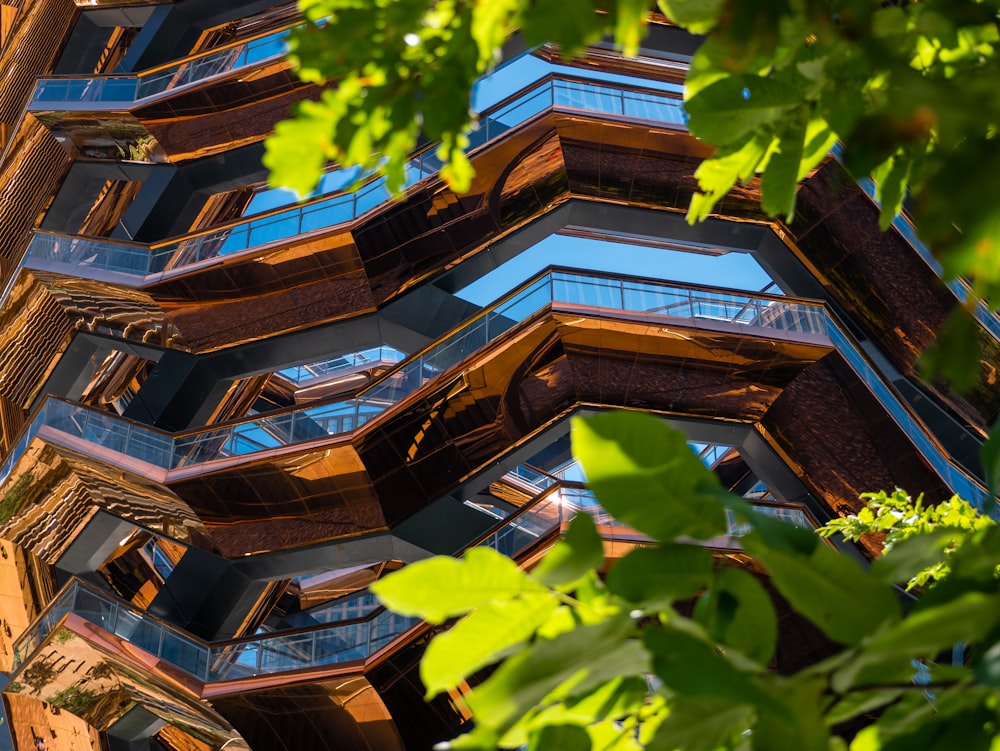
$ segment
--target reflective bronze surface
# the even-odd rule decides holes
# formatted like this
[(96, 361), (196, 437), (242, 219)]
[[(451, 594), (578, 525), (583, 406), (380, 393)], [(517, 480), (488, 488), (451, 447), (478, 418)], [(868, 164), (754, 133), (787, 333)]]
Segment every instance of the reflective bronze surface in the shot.
[(364, 676), (346, 676), (341, 679), (293, 685), (243, 693), (212, 699), (213, 706), (237, 728), (252, 748), (279, 751), (299, 751), (303, 749), (338, 751), (401, 751), (405, 748), (388, 710), (377, 692)]
[[(217, 749), (226, 743), (226, 748), (246, 751), (250, 748), (236, 730), (207, 704), (196, 699), (195, 686), (178, 679), (175, 671), (163, 669), (126, 642), (70, 614), (63, 622), (13, 675), (4, 694), (41, 698), (55, 711), (52, 716), (59, 717), (64, 713), (74, 715), (87, 724), (91, 733), (113, 731), (114, 724), (136, 707), (141, 707), (178, 731), (203, 744), (200, 748)], [(20, 728), (15, 728), (18, 747), (26, 747)], [(71, 748), (68, 744), (56, 748)]]
[(0, 670), (10, 672), (13, 658), (13, 642), (20, 636), (56, 593), (58, 589), (54, 569), (29, 550), (6, 539), (0, 538)]
[(188, 545), (210, 547), (212, 543), (203, 523), (181, 499), (158, 483), (35, 438), (13, 471), (5, 488), (14, 488), (25, 477), (31, 478), (18, 502), (16, 514), (0, 526), (0, 537), (22, 546), (53, 565), (74, 541), (88, 520), (100, 510)]

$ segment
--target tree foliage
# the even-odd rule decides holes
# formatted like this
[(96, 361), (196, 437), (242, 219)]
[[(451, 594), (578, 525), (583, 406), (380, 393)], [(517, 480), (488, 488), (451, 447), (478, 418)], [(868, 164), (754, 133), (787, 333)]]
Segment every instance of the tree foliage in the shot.
[[(870, 0), (659, 0), (658, 9), (672, 22), (707, 37), (692, 61), (685, 92), (691, 133), (719, 149), (696, 172), (701, 188), (688, 209), (691, 220), (705, 219), (733, 184), (761, 175), (762, 208), (774, 217), (793, 215), (796, 183), (821, 161), (839, 138), (845, 164), (854, 177), (874, 177), (885, 228), (910, 196), (908, 208), (924, 241), (941, 257), (948, 275), (973, 277), (980, 296), (996, 299), (1000, 276), (1000, 216), (992, 202), (1000, 187), (1000, 153), (995, 132), (1000, 118), (998, 0), (930, 0), (875, 3)], [(422, 138), (441, 143), (438, 153), (446, 163), (442, 176), (458, 190), (468, 189), (472, 169), (464, 153), (465, 135), (476, 115), (470, 112), (470, 91), (475, 81), (499, 62), (502, 45), (519, 29), (529, 45), (554, 41), (566, 56), (611, 33), (627, 55), (638, 52), (650, 4), (627, 0), (299, 0), (309, 23), (292, 34), (291, 57), (302, 79), (327, 86), (318, 101), (305, 101), (268, 142), (272, 181), (308, 194), (328, 160), (386, 172), (392, 190), (403, 188), (405, 159)]]
[[(655, 417), (619, 411), (573, 421), (573, 445), (601, 504), (621, 521), (652, 537), (651, 545), (632, 549), (601, 577), (604, 549), (589, 514), (577, 514), (565, 536), (530, 574), (492, 550), (474, 549), (459, 561), (438, 558), (415, 563), (372, 586), (387, 607), (436, 622), (459, 616), (453, 628), (434, 638), (420, 667), (429, 696), (455, 689), (470, 676), (500, 659), (502, 664), (464, 698), (474, 715), (475, 728), (449, 744), (456, 749), (518, 748), (593, 751), (712, 751), (716, 749), (809, 751), (932, 748), (996, 751), (1000, 686), (1000, 526), (975, 522), (965, 525), (964, 543), (949, 555), (950, 572), (920, 599), (903, 598), (897, 585), (942, 560), (941, 530), (902, 538), (869, 570), (840, 554), (814, 534), (757, 512), (747, 502), (724, 491), (710, 471), (683, 445), (684, 438)], [(783, 598), (831, 641), (831, 655), (790, 675), (772, 670), (780, 628), (772, 599), (756, 574), (714, 558), (702, 543), (725, 533), (727, 511), (750, 528), (742, 542)], [(957, 644), (964, 645), (965, 661), (958, 665), (935, 664)]]
[(907, 584), (907, 590), (921, 589), (945, 577), (951, 571), (947, 560), (966, 541), (968, 534), (997, 524), (991, 518), (981, 513), (966, 501), (956, 496), (936, 504), (925, 504), (922, 494), (914, 499), (905, 491), (898, 488), (890, 494), (885, 491), (862, 494), (861, 498), (868, 503), (857, 513), (832, 520), (817, 531), (826, 538), (840, 533), (846, 540), (856, 542), (866, 535), (884, 535), (883, 552), (890, 552), (895, 545), (920, 535), (933, 535), (941, 551), (941, 559), (915, 575)]

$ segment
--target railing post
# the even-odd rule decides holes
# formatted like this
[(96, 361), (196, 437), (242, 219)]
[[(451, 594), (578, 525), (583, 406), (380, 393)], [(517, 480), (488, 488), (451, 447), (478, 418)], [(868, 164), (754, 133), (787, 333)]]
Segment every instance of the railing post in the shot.
[(257, 640), (256, 659), (256, 666), (255, 675), (261, 675), (263, 671), (263, 667), (262, 666), (263, 662), (262, 658), (263, 650), (263, 640)]

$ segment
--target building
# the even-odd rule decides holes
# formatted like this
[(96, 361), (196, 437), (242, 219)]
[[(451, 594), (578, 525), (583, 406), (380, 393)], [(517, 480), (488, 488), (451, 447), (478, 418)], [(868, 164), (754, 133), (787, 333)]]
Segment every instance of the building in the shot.
[[(881, 235), (871, 199), (831, 159), (800, 188), (798, 216), (790, 226), (761, 216), (754, 184), (732, 193), (715, 219), (692, 229), (682, 219), (705, 148), (686, 133), (677, 89), (693, 42), (672, 28), (657, 25), (637, 62), (600, 47), (568, 66), (545, 48), (517, 58), (499, 75), (472, 142), (477, 177), (469, 195), (454, 195), (439, 180), (432, 150), (415, 155), (407, 199), (392, 203), (378, 180), (352, 195), (338, 189), (358, 176), (333, 171), (317, 197), (299, 206), (264, 188), (261, 141), (292, 102), (316, 92), (296, 80), (281, 57), (283, 34), (300, 19), (293, 5), (193, 0), (149, 3), (108, 0), (6, 0), (0, 7), (0, 265), (5, 289), (0, 304), (0, 669), (10, 675), (3, 702), (16, 749), (420, 749), (453, 732), (465, 719), (449, 696), (425, 706), (414, 669), (427, 634), (424, 626), (380, 610), (363, 589), (383, 572), (432, 553), (453, 553), (484, 540), (518, 556), (534, 557), (557, 532), (568, 499), (585, 497), (568, 477), (567, 417), (581, 410), (621, 407), (654, 411), (682, 427), (730, 487), (803, 524), (857, 508), (859, 492), (899, 484), (938, 497), (956, 491), (984, 504), (977, 447), (999, 408), (1000, 326), (981, 314), (983, 387), (964, 398), (918, 378), (915, 363), (963, 292), (946, 288), (905, 223)], [(784, 660), (806, 659), (813, 644), (789, 645)]]

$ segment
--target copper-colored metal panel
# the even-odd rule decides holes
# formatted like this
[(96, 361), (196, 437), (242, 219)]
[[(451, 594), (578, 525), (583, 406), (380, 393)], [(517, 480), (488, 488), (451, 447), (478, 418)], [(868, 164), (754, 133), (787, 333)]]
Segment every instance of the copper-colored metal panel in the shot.
[(925, 493), (931, 503), (949, 497), (952, 493), (919, 456), (914, 446), (839, 355), (831, 355), (807, 370), (784, 389), (762, 421), (763, 428), (782, 452), (793, 457), (803, 481), (837, 513), (853, 513), (861, 508), (860, 493), (883, 488), (902, 487)]
[(254, 552), (268, 551), (361, 534), (385, 529), (385, 522), (366, 470), (351, 443), (343, 443), (308, 453), (240, 466), (235, 469), (171, 483), (171, 489), (181, 497), (187, 499), (208, 528), (221, 554), (232, 557)]
[(211, 702), (217, 711), (228, 719), (254, 749), (265, 749), (277, 751), (299, 751), (306, 749), (337, 751), (403, 751), (404, 746), (390, 714), (378, 693), (363, 676), (353, 676), (339, 680), (293, 685), (214, 698)]
[(16, 751), (38, 751), (43, 748), (47, 751), (103, 751), (104, 747), (99, 731), (82, 719), (53, 705), (39, 696), (35, 696), (5, 692), (3, 696), (11, 735)]
[[(52, 598), (58, 589), (54, 569), (29, 550), (6, 539), (0, 539), (0, 670), (7, 672), (11, 670), (13, 659), (13, 643), (28, 627)], [(4, 498), (5, 507), (11, 490)]]
[(318, 87), (304, 84), (291, 72), (287, 61), (280, 59), (260, 69), (248, 71), (219, 83), (193, 89), (137, 109), (135, 115), (162, 146), (173, 164), (218, 153), (259, 141), (268, 135), (278, 121), (287, 117), (290, 106), (303, 99), (318, 96)]
[(23, 481), (26, 490), (17, 501), (16, 513), (0, 525), (0, 537), (22, 546), (50, 565), (57, 562), (95, 513), (103, 511), (186, 544), (210, 548), (212, 543), (201, 521), (179, 497), (160, 484), (35, 438), (12, 470), (6, 486), (8, 494)]
[[(858, 321), (899, 369), (915, 376), (917, 359), (935, 340), (945, 319), (958, 305), (953, 293), (946, 289), (933, 269), (910, 248), (895, 229), (882, 233), (877, 224), (877, 209), (837, 162), (830, 161), (799, 189), (795, 221), (791, 226), (797, 248), (813, 270), (827, 284), (833, 296)], [(1000, 368), (1000, 344), (980, 328), (977, 341), (982, 353), (980, 382), (968, 396), (957, 395), (942, 384), (927, 384), (927, 388), (975, 427), (984, 431), (1000, 411), (1000, 389), (996, 389), (996, 374)]]
[(105, 732), (133, 708), (141, 707), (185, 733), (206, 743), (211, 748), (239, 749), (249, 751), (249, 747), (236, 730), (207, 704), (198, 700), (199, 684), (168, 665), (163, 664), (147, 653), (73, 614), (69, 614), (18, 669), (5, 689), (5, 694), (39, 697), (61, 713), (74, 715), (98, 731)]

